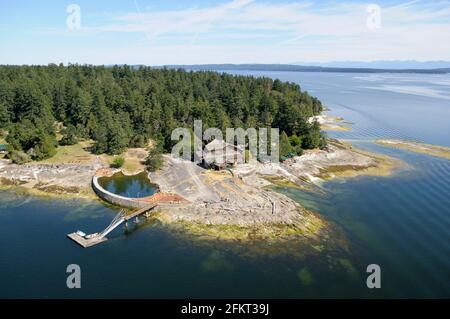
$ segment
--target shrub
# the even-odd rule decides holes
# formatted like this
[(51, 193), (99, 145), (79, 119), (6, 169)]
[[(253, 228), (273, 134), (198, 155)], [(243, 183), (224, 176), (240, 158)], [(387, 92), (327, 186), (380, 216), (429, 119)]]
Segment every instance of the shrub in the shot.
[(115, 157), (111, 165), (112, 168), (120, 168), (124, 165), (125, 161), (125, 159), (123, 157), (119, 156), (117, 157)]
[(21, 151), (13, 150), (9, 152), (7, 156), (13, 163), (18, 164), (24, 164), (31, 161), (31, 157), (27, 154)]

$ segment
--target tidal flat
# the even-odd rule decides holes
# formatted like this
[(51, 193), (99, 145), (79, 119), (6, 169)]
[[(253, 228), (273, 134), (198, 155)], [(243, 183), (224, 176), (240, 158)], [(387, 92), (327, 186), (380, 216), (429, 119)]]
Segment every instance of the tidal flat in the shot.
[(377, 143), (381, 145), (399, 149), (417, 153), (422, 154), (438, 157), (450, 160), (450, 147), (441, 146), (412, 141), (399, 140), (393, 139), (380, 139), (375, 141)]

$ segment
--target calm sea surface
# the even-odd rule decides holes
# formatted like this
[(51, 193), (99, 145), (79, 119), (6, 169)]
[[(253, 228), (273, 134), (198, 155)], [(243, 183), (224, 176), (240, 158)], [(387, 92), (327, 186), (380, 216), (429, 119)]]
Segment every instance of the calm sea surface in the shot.
[(122, 196), (133, 198), (137, 198), (150, 196), (154, 194), (157, 190), (157, 185), (151, 183), (146, 175), (149, 175), (145, 172), (132, 176), (128, 176), (123, 174), (124, 173), (119, 172), (110, 177), (100, 177), (98, 181), (101, 186), (108, 191)]
[[(0, 297), (238, 297), (398, 297), (450, 297), (450, 161), (374, 145), (373, 140), (379, 138), (400, 138), (450, 146), (450, 75), (384, 75), (270, 72), (233, 72), (239, 74), (271, 77), (299, 83), (302, 88), (321, 99), (333, 115), (341, 116), (352, 123), (350, 132), (328, 133), (334, 137), (347, 140), (361, 148), (386, 154), (404, 160), (408, 165), (390, 177), (362, 177), (325, 183), (319, 195), (291, 189), (279, 190), (337, 224), (345, 233), (351, 248), (350, 252), (320, 250), (316, 253), (299, 258), (292, 255), (249, 256), (242, 253), (242, 248), (216, 244), (200, 245), (176, 236), (156, 223), (117, 229), (109, 236), (111, 240), (88, 249), (82, 249), (65, 237), (69, 233), (79, 229), (89, 233), (100, 231), (108, 224), (118, 210), (94, 201), (74, 200), (47, 200), (11, 191), (0, 191)], [(377, 290), (366, 289), (366, 266), (374, 263), (380, 265), (382, 273), (382, 288)], [(82, 271), (82, 289), (66, 289), (67, 264), (79, 264)], [(120, 192), (139, 195), (152, 190), (146, 185), (127, 181), (110, 185)], [(120, 189), (124, 182), (133, 185), (130, 189)]]

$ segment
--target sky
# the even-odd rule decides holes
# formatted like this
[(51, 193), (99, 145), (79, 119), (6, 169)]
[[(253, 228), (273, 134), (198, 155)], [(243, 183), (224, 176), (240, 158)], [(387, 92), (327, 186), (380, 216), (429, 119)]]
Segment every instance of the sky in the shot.
[(140, 64), (153, 65), (176, 64), (243, 63), (323, 63), (333, 61), (370, 61), (385, 60), (450, 61), (450, 0), (418, 0), (408, 1), (382, 0), (370, 2), (349, 0), (345, 1), (286, 0), (282, 1), (242, 0), (201, 1), (169, 0), (162, 1), (146, 0), (57, 0), (51, 1), (19, 0), (0, 0), (0, 64), (42, 64), (55, 63), (106, 64)]

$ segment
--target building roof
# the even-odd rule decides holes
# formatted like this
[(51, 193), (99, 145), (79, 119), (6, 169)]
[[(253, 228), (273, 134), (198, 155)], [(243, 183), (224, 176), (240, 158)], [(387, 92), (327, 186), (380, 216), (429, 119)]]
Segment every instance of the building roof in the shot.
[(207, 144), (204, 148), (205, 151), (213, 151), (217, 149), (223, 149), (225, 148), (227, 144), (226, 142), (222, 140), (214, 139), (214, 140)]
[(231, 144), (225, 142), (225, 141), (216, 139), (211, 142), (205, 146), (203, 154), (203, 159), (208, 163), (233, 163), (237, 162), (239, 157), (243, 156), (243, 152), (241, 148)]
[(204, 150), (210, 152), (219, 149), (226, 149), (224, 148), (234, 149), (234, 151), (242, 153), (243, 151), (241, 146), (228, 143), (223, 140), (214, 139), (214, 140), (209, 143), (210, 144), (205, 145)]

